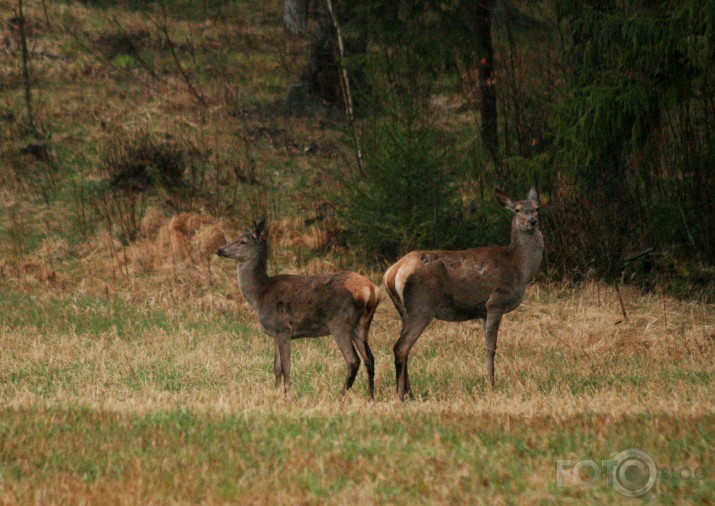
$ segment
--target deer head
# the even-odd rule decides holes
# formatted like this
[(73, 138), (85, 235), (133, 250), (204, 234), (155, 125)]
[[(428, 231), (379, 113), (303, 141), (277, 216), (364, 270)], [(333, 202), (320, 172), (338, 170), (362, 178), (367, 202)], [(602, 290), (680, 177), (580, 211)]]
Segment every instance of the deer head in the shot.
[(537, 229), (539, 224), (539, 218), (538, 214), (539, 206), (539, 197), (537, 191), (532, 187), (525, 200), (514, 202), (504, 193), (499, 190), (494, 191), (496, 199), (501, 206), (512, 211), (514, 214), (512, 224), (512, 229), (521, 232), (531, 232)]
[(240, 263), (255, 262), (266, 256), (267, 252), (267, 242), (265, 226), (265, 219), (262, 218), (253, 222), (253, 230), (246, 232), (238, 239), (228, 244), (216, 251), (217, 256), (235, 259)]

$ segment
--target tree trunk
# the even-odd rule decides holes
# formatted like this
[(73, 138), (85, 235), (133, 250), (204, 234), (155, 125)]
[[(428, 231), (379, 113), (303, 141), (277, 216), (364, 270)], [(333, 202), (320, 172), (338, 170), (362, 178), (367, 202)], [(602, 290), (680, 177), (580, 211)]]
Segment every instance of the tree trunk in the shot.
[(331, 19), (325, 7), (322, 3), (315, 13), (317, 25), (310, 47), (306, 64), (301, 73), (299, 80), (292, 85), (285, 103), (287, 111), (292, 114), (305, 114), (316, 113), (323, 104), (335, 105), (340, 103), (341, 93), (339, 68), (333, 43), (333, 27)]
[(287, 31), (292, 34), (297, 34), (304, 33), (307, 27), (308, 15), (309, 0), (284, 0), (284, 15), (283, 17), (284, 25)]
[[(306, 64), (301, 73), (299, 80), (292, 85), (285, 102), (286, 111), (291, 114), (316, 114), (323, 106), (336, 107), (345, 110), (354, 108), (347, 105), (345, 95), (345, 84), (341, 82), (341, 65), (338, 60), (340, 53), (336, 40), (336, 26), (327, 8), (325, 0), (319, 0), (314, 8), (309, 10), (317, 23), (313, 34)], [(351, 35), (344, 35), (344, 56), (348, 57), (367, 52), (367, 38), (362, 34), (357, 36)], [(335, 12), (337, 24), (346, 27), (353, 18), (339, 7)], [(350, 82), (348, 88), (355, 90), (353, 84), (362, 80), (359, 72), (352, 71), (349, 76)], [(300, 3), (300, 0), (286, 0), (286, 4), (292, 1)], [(357, 98), (351, 94), (353, 101)], [(338, 2), (332, 2), (338, 7)], [(305, 0), (306, 7), (309, 2)]]
[(483, 144), (492, 156), (496, 163), (498, 159), (497, 102), (496, 89), (493, 74), (494, 52), (491, 29), (491, 18), (493, 7), (493, 0), (478, 0), (475, 4), (475, 24), (478, 48), (479, 74), (479, 87), (481, 102), (480, 116), (481, 120), (481, 139)]

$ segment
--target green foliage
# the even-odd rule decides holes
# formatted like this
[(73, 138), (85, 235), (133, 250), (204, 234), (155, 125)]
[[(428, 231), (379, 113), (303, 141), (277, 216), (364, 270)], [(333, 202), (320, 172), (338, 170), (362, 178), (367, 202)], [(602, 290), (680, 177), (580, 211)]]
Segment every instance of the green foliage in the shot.
[[(618, 234), (625, 233), (633, 243), (639, 239), (659, 243), (679, 237), (680, 243), (696, 250), (707, 260), (715, 260), (715, 234), (712, 227), (703, 227), (701, 216), (715, 213), (715, 159), (712, 123), (715, 119), (711, 98), (715, 89), (712, 34), (715, 29), (715, 1), (693, 2), (584, 2), (575, 7), (571, 2), (556, 2), (563, 25), (573, 36), (566, 57), (572, 68), (563, 102), (557, 106), (555, 159), (561, 164), (575, 168), (569, 171), (585, 193), (616, 205), (618, 212), (630, 217), (632, 224)], [(641, 223), (651, 223), (651, 202), (657, 202), (657, 220), (666, 229), (653, 229), (650, 235), (643, 234)]]
[[(363, 123), (359, 137), (363, 158), (348, 184), (343, 185), (342, 210), (351, 243), (374, 257), (391, 259), (410, 249), (454, 246), (465, 231), (460, 218), (461, 204), (456, 183), (461, 171), (453, 152), (453, 143), (438, 127), (429, 102), (431, 84), (429, 64), (421, 66), (415, 63), (413, 48), (404, 48), (393, 54), (389, 60), (376, 57), (367, 62), (365, 76), (369, 93), (363, 93), (361, 101), (368, 110), (370, 120)], [(395, 75), (409, 75), (409, 79), (394, 78)]]
[(114, 59), (114, 65), (119, 68), (126, 69), (134, 67), (135, 63), (133, 57), (127, 54), (118, 54)]
[[(710, 263), (715, 257), (715, 231), (701, 216), (715, 214), (715, 156), (713, 139), (715, 78), (712, 69), (715, 1), (592, 1), (577, 3), (556, 0), (553, 4), (561, 40), (561, 68), (549, 69), (519, 65), (519, 58), (533, 58), (522, 46), (538, 36), (548, 37), (538, 11), (522, 3), (494, 2), (495, 45), (512, 61), (497, 69), (498, 91), (501, 97), (502, 163), (491, 167), (474, 130), (472, 146), (461, 141), (457, 132), (438, 128), (428, 101), (458, 85), (467, 86), (477, 58), (474, 7), (459, 1), (436, 5), (428, 2), (348, 2), (345, 8), (352, 9), (348, 29), (369, 40), (369, 46), (381, 49), (350, 60), (351, 72), (366, 72), (365, 87), (357, 87), (366, 114), (375, 116), (364, 138), (365, 178), (347, 191), (354, 210), (345, 215), (354, 241), (369, 251), (388, 257), (409, 248), (504, 242), (485, 230), (502, 230), (499, 214), (480, 203), (469, 212), (455, 196), (455, 185), (474, 202), (474, 193), (465, 192), (463, 161), (469, 157), (482, 195), (488, 195), (495, 186), (512, 192), (536, 184), (544, 194), (558, 199), (544, 217), (552, 275), (619, 275), (625, 257), (653, 245), (694, 249)], [(545, 84), (557, 81), (547, 73), (557, 69), (561, 75), (556, 96)], [(518, 82), (532, 83), (537, 86), (518, 91)]]
[[(455, 248), (472, 246), (475, 240), (493, 239), (494, 228), (503, 231), (503, 220), (483, 222), (483, 206), (467, 207), (463, 201), (462, 183), (471, 177), (468, 167), (474, 138), (446, 131), (431, 102), (436, 88), (455, 82), (452, 72), (456, 46), (445, 30), (445, 23), (449, 16), (455, 16), (457, 4), (440, 8), (420, 2), (403, 2), (388, 4), (382, 2), (350, 3), (345, 8), (352, 9), (348, 29), (354, 38), (367, 38), (372, 44), (385, 49), (347, 59), (351, 75), (361, 75), (355, 87), (359, 111), (365, 119), (360, 123), (357, 140), (363, 159), (343, 187), (341, 211), (348, 230), (349, 241), (374, 259), (392, 259), (409, 250), (423, 248)], [(348, 141), (355, 148), (356, 138)]]
[(395, 114), (377, 121), (364, 133), (364, 175), (356, 175), (352, 181), (344, 186), (344, 217), (350, 228), (349, 235), (352, 243), (370, 253), (386, 258), (393, 258), (405, 250), (443, 245), (454, 242), (455, 228), (453, 220), (455, 209), (459, 209), (453, 173), (445, 169), (446, 155), (438, 146), (434, 129), (414, 114), (403, 115)]

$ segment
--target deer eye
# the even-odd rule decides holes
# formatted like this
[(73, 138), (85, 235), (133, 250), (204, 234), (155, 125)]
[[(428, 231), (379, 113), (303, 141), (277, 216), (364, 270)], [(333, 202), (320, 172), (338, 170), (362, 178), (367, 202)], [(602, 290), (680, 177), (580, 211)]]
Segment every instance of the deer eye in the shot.
[(521, 212), (521, 209), (519, 208), (515, 208), (515, 212), (517, 213)]

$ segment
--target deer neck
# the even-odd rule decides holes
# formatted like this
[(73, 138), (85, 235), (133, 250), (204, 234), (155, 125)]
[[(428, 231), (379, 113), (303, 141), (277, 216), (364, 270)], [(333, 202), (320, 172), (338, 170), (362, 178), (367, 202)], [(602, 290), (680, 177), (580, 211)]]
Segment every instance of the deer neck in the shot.
[(266, 267), (266, 257), (262, 256), (256, 260), (239, 263), (237, 268), (239, 289), (246, 300), (252, 307), (257, 308), (258, 301), (269, 279)]
[(520, 231), (513, 228), (511, 242), (509, 248), (513, 253), (524, 284), (527, 284), (533, 280), (539, 268), (541, 262), (544, 246), (542, 233), (538, 229), (534, 229), (527, 231)]

